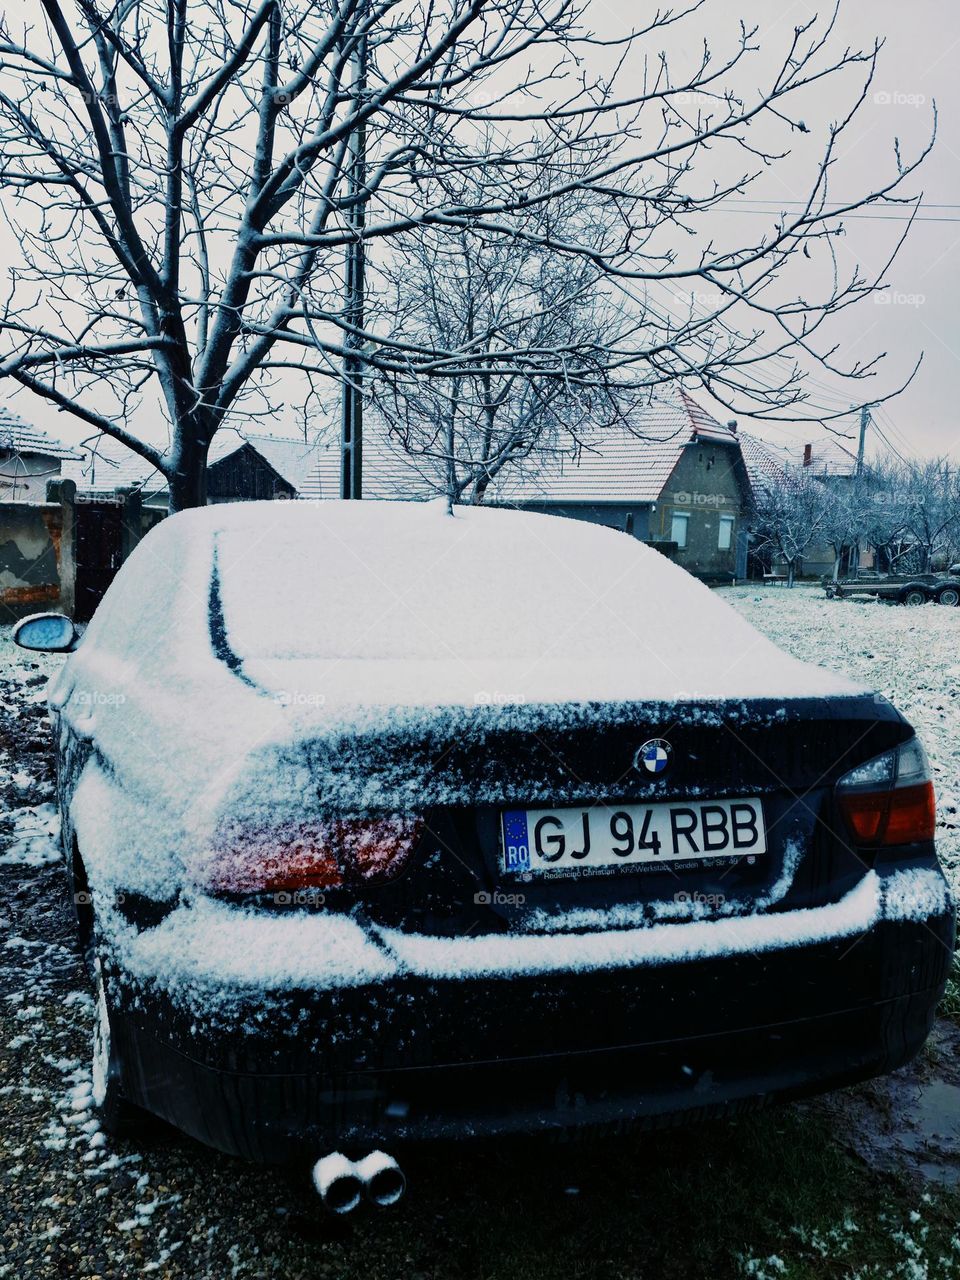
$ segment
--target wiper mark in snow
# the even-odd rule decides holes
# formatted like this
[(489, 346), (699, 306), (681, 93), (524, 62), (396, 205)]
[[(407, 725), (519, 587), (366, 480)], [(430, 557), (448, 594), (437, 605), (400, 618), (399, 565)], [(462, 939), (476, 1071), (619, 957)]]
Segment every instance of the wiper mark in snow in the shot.
[(241, 681), (261, 694), (266, 692), (243, 671), (242, 660), (231, 647), (228, 641), (222, 603), (218, 562), (218, 550), (215, 544), (214, 549), (208, 601), (208, 614), (211, 639), (215, 656), (227, 666)]

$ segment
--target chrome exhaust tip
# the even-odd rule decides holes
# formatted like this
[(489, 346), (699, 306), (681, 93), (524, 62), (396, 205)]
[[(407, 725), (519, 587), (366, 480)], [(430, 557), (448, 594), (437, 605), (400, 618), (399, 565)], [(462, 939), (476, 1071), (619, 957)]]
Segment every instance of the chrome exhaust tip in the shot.
[(359, 1175), (357, 1166), (340, 1152), (333, 1152), (321, 1158), (314, 1164), (311, 1174), (312, 1183), (325, 1208), (335, 1214), (342, 1215), (352, 1212), (359, 1204), (365, 1189), (365, 1182)]
[(395, 1159), (382, 1151), (376, 1150), (357, 1162), (355, 1169), (363, 1184), (365, 1193), (370, 1202), (382, 1207), (393, 1205), (401, 1199), (406, 1189), (406, 1178)]

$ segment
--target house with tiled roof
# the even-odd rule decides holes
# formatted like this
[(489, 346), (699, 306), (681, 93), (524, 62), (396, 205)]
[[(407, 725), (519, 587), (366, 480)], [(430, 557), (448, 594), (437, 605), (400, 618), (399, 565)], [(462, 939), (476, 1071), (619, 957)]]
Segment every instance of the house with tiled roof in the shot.
[(16, 414), (5, 408), (0, 408), (0, 501), (32, 502), (41, 503), (45, 502), (47, 481), (60, 478), (64, 460), (79, 458), (77, 452), (45, 432), (27, 423)]
[[(627, 424), (582, 437), (577, 452), (542, 453), (494, 477), (484, 497), (487, 504), (530, 509), (608, 525), (650, 543), (701, 579), (718, 582), (746, 576), (749, 518), (756, 486), (783, 476), (783, 466), (774, 453), (760, 441), (716, 420), (684, 391), (667, 387), (657, 390)], [(319, 500), (339, 497), (341, 457), (337, 432), (311, 442), (226, 429), (216, 435), (208, 460), (208, 501), (285, 497)], [(371, 421), (363, 439), (363, 494), (368, 499), (425, 500), (445, 494), (443, 461), (411, 455)], [(138, 488), (145, 504), (166, 507), (167, 489), (165, 478), (136, 455), (104, 437), (87, 456), (64, 467), (83, 497), (108, 496), (120, 488)]]
[[(209, 451), (207, 485), (209, 502), (279, 498), (319, 499), (338, 498), (340, 493), (340, 441), (335, 432), (310, 441), (257, 434), (226, 428), (217, 433)], [(66, 467), (63, 473), (76, 483), (79, 494), (87, 499), (112, 497), (118, 489), (137, 488), (146, 505), (167, 507), (168, 487), (164, 476), (133, 451), (102, 435), (93, 447)], [(368, 498), (424, 500), (443, 492), (432, 483), (428, 468), (371, 428), (364, 440), (364, 496)]]
[(747, 527), (751, 498), (750, 480), (735, 423), (722, 425), (683, 391), (666, 388), (657, 391), (630, 423), (585, 438), (576, 455), (557, 455), (528, 468), (501, 473), (488, 496), (488, 501), (600, 523), (620, 529), (657, 547), (692, 573), (706, 581), (721, 581), (746, 575)]

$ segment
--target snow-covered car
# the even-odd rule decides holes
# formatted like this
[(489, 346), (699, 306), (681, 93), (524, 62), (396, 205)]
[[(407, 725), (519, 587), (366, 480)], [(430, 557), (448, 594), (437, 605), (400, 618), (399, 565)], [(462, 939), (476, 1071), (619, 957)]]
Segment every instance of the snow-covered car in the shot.
[[(952, 959), (955, 910), (934, 850), (934, 795), (925, 755), (910, 726), (889, 703), (834, 674), (787, 657), (702, 584), (632, 537), (578, 521), (511, 511), (410, 503), (305, 502), (222, 505), (171, 517), (150, 533), (124, 565), (52, 688), (64, 849), (98, 1000), (94, 1090), (106, 1124), (134, 1103), (220, 1149), (260, 1160), (320, 1162), (322, 1189), (351, 1156), (425, 1139), (659, 1123), (830, 1087), (892, 1069), (916, 1053), (927, 1035)], [(65, 649), (74, 643), (70, 623), (47, 618), (20, 624), (19, 643)]]
[(951, 607), (960, 606), (960, 577), (952, 569), (947, 573), (931, 573), (912, 575), (893, 573), (875, 573), (862, 571), (856, 575), (835, 580), (828, 576), (823, 579), (824, 590), (829, 597), (840, 599), (852, 596), (865, 595), (898, 602), (910, 606), (925, 604), (931, 601)]

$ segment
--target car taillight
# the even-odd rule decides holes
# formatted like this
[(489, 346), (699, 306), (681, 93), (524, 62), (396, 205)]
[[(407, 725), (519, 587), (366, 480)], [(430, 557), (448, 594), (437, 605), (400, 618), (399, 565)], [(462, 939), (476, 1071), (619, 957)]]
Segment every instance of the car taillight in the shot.
[(290, 824), (258, 832), (232, 833), (206, 865), (205, 885), (214, 891), (230, 893), (322, 890), (352, 883), (369, 883), (390, 879), (400, 871), (415, 848), (424, 828), (424, 819), (418, 815), (394, 814), (369, 817), (341, 817), (330, 820)]
[(936, 815), (935, 798), (927, 756), (915, 736), (899, 747), (878, 756), (844, 775), (837, 785), (838, 801), (856, 844), (875, 846), (895, 846), (933, 839)]

